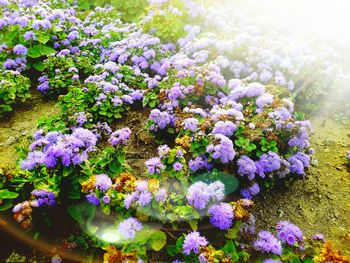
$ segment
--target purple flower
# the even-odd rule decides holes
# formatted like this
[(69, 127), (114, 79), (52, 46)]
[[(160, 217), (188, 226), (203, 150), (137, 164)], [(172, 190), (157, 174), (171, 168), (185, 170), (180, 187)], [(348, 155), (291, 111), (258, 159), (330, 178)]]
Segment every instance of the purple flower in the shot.
[(234, 124), (230, 121), (219, 121), (215, 123), (214, 128), (212, 131), (212, 134), (220, 134), (224, 135), (228, 137), (231, 137), (234, 133), (236, 130), (236, 125)]
[(138, 194), (136, 192), (132, 192), (132, 193), (125, 195), (124, 202), (124, 207), (127, 209), (129, 209), (132, 203), (138, 200)]
[(148, 190), (148, 182), (144, 180), (140, 180), (142, 181), (137, 181), (136, 184), (136, 190), (140, 192), (143, 192)]
[(23, 55), (24, 57), (27, 53), (27, 48), (24, 46), (20, 44), (18, 44), (13, 48), (13, 52), (18, 55)]
[(196, 254), (200, 253), (199, 252), (199, 248), (202, 247), (206, 246), (208, 243), (208, 242), (205, 237), (200, 236), (200, 235), (198, 232), (194, 231), (186, 236), (183, 245), (183, 253), (186, 255), (190, 255), (191, 253), (192, 252)]
[(149, 173), (152, 174), (160, 174), (161, 171), (165, 169), (165, 167), (162, 163), (159, 157), (154, 157), (145, 162), (146, 165)]
[(127, 127), (116, 131), (111, 134), (109, 141), (113, 146), (120, 145), (125, 145), (126, 143), (130, 138), (131, 134), (131, 130)]
[(234, 215), (233, 211), (232, 206), (226, 203), (222, 203), (214, 205), (213, 205), (209, 208), (208, 213), (210, 216), (210, 221), (212, 225), (220, 229), (221, 230), (225, 230), (231, 227), (233, 222)]
[(124, 239), (133, 239), (138, 231), (141, 231), (142, 227), (142, 224), (136, 219), (132, 217), (129, 218), (121, 222), (118, 227), (118, 231)]
[(213, 167), (212, 166), (208, 161), (208, 158), (204, 155), (200, 155), (202, 156), (198, 156), (194, 159), (189, 161), (188, 165), (189, 167), (192, 172), (195, 172), (201, 169), (206, 168), (208, 170), (209, 170)]
[(287, 221), (282, 221), (277, 224), (276, 228), (278, 232), (278, 236), (282, 242), (282, 243), (286, 243), (289, 245), (294, 245), (297, 241), (301, 242), (303, 241), (303, 237), (302, 232), (299, 227)]
[(183, 165), (179, 162), (175, 162), (173, 165), (174, 172), (175, 171), (181, 171), (183, 169)]
[(185, 130), (189, 130), (193, 132), (195, 132), (198, 128), (198, 120), (195, 118), (188, 118), (184, 120), (182, 124), (183, 124)]
[(51, 262), (52, 263), (61, 263), (62, 261), (62, 259), (57, 255), (56, 255), (52, 257)]
[(273, 259), (266, 259), (262, 262), (265, 263), (282, 263), (282, 261)]
[(266, 231), (262, 231), (258, 233), (258, 238), (253, 244), (256, 250), (257, 250), (264, 253), (272, 253), (277, 255), (281, 255), (282, 253), (282, 248), (281, 244), (270, 232)]
[(86, 198), (88, 202), (96, 206), (98, 206), (100, 203), (100, 201), (94, 193), (91, 193), (87, 195)]
[(107, 191), (112, 185), (112, 180), (107, 176), (109, 175), (103, 174), (98, 174), (96, 177), (96, 181), (95, 185), (97, 189), (98, 188), (102, 191)]
[(24, 33), (24, 36), (25, 40), (29, 41), (32, 40), (36, 40), (36, 39), (35, 35), (33, 31), (28, 31)]
[(238, 174), (242, 176), (247, 176), (249, 180), (253, 180), (255, 176), (257, 169), (254, 161), (252, 160), (247, 156), (244, 155), (240, 157), (237, 162), (238, 168)]
[(203, 182), (199, 181), (200, 182), (196, 182), (189, 187), (186, 197), (189, 204), (193, 206), (195, 208), (199, 210), (200, 210), (204, 209), (211, 200), (214, 201), (220, 201), (224, 198), (225, 194), (224, 195), (225, 188), (223, 183), (219, 181), (214, 182), (209, 185)]
[(163, 202), (165, 201), (167, 197), (167, 193), (166, 189), (162, 188), (158, 190), (155, 195), (155, 200), (158, 202)]
[(155, 124), (151, 125), (150, 130), (155, 131), (156, 131), (159, 129), (164, 129), (168, 126), (170, 125), (171, 127), (173, 124), (173, 116), (167, 112), (163, 111), (162, 113), (161, 111), (157, 109), (153, 109), (150, 114), (149, 119), (151, 121)]
[(149, 204), (151, 202), (152, 198), (152, 197), (151, 193), (146, 191), (147, 192), (144, 192), (140, 193), (138, 200), (138, 204), (141, 206), (145, 206)]
[(274, 152), (270, 151), (269, 152), (260, 156), (260, 160), (255, 163), (257, 168), (258, 173), (260, 177), (264, 178), (266, 172), (273, 172), (279, 170), (281, 167), (281, 160), (278, 154)]
[(105, 204), (109, 204), (110, 202), (110, 197), (107, 195), (105, 195), (102, 199), (102, 200)]
[(312, 236), (312, 239), (315, 240), (320, 240), (324, 242), (326, 242), (325, 238), (324, 238), (323, 234), (316, 234)]
[(233, 146), (233, 142), (227, 137), (221, 134), (216, 134), (215, 136), (215, 140), (218, 144), (212, 144), (207, 147), (207, 152), (212, 154), (213, 159), (220, 159), (220, 161), (224, 164), (228, 163), (233, 160), (235, 156), (235, 152)]

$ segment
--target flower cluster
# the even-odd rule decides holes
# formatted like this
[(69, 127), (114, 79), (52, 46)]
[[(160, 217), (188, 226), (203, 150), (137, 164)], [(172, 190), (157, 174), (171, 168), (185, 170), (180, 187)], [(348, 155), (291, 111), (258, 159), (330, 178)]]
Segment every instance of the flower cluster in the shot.
[(132, 217), (129, 218), (119, 223), (118, 229), (118, 233), (125, 239), (133, 239), (135, 236), (137, 232), (141, 231), (143, 226), (142, 225), (138, 220)]
[(225, 193), (225, 187), (223, 183), (219, 181), (214, 182), (210, 184), (207, 184), (203, 182), (199, 181), (200, 182), (196, 182), (189, 187), (186, 196), (188, 203), (195, 208), (199, 210), (205, 209), (207, 205), (211, 202), (219, 202), (224, 199)]
[(41, 165), (43, 165), (49, 168), (54, 168), (60, 164), (64, 166), (68, 166), (80, 164), (87, 159), (89, 153), (95, 150), (97, 139), (95, 135), (89, 130), (81, 128), (77, 128), (70, 134), (63, 134), (59, 132), (50, 132), (45, 135), (41, 129), (34, 136), (34, 141), (30, 147), (30, 151), (26, 159), (21, 162), (22, 169), (32, 170)]
[(109, 143), (110, 142), (112, 146), (121, 145), (125, 145), (126, 143), (130, 138), (131, 134), (131, 130), (128, 127), (121, 129), (114, 132), (110, 135)]

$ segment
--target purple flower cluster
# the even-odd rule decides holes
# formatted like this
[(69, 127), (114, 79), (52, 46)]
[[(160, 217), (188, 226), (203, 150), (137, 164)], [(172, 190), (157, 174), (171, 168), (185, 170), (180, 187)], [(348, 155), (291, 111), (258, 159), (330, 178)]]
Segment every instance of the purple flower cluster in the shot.
[(159, 174), (165, 169), (165, 165), (161, 162), (161, 159), (157, 157), (153, 157), (145, 162), (145, 164), (147, 167), (148, 172), (151, 174)]
[(277, 224), (276, 228), (278, 232), (278, 236), (282, 243), (285, 243), (292, 246), (293, 245), (294, 245), (298, 242), (303, 242), (303, 236), (302, 232), (299, 227), (287, 221), (282, 221)]
[(104, 192), (111, 188), (112, 184), (113, 184), (111, 179), (108, 175), (104, 174), (100, 174), (96, 175), (96, 180), (95, 187), (99, 189)]
[(258, 233), (258, 238), (254, 243), (253, 245), (255, 249), (261, 252), (266, 253), (272, 253), (277, 255), (281, 255), (282, 253), (282, 247), (280, 241), (273, 236), (270, 232), (266, 231), (262, 231)]
[(256, 171), (257, 173), (257, 168), (254, 161), (247, 156), (244, 155), (240, 157), (237, 162), (238, 168), (238, 174), (242, 176), (247, 176), (247, 177), (250, 181), (254, 179), (255, 175)]
[(109, 143), (110, 142), (112, 146), (123, 145), (125, 145), (128, 140), (130, 139), (131, 134), (131, 130), (127, 127), (118, 130), (114, 132), (110, 135)]
[(21, 162), (21, 169), (32, 170), (40, 165), (44, 165), (49, 168), (54, 168), (61, 163), (64, 166), (77, 165), (88, 159), (88, 153), (95, 150), (97, 139), (95, 135), (89, 130), (81, 128), (76, 128), (72, 134), (64, 134), (57, 132), (49, 132), (44, 136), (40, 131), (36, 134), (34, 142), (31, 144), (29, 153), (26, 159)]
[(219, 203), (221, 204), (216, 204), (211, 206), (208, 211), (208, 213), (210, 216), (210, 221), (212, 225), (220, 229), (221, 230), (225, 230), (231, 227), (233, 223), (234, 213), (233, 214), (233, 209), (231, 205), (226, 203)]
[(211, 169), (213, 165), (208, 162), (208, 158), (204, 155), (200, 155), (195, 158), (190, 160), (188, 163), (188, 165), (191, 171), (194, 172), (195, 172), (202, 169), (210, 170)]
[(258, 173), (261, 178), (265, 178), (265, 173), (270, 173), (279, 170), (281, 167), (281, 160), (280, 156), (277, 153), (270, 151), (268, 153), (261, 155), (259, 161), (256, 162), (257, 173)]
[(132, 204), (136, 203), (136, 201), (139, 206), (146, 206), (150, 204), (153, 199), (153, 198), (158, 202), (163, 202), (166, 200), (167, 196), (167, 191), (163, 188), (159, 189), (153, 196), (151, 192), (149, 192), (148, 187), (148, 182), (143, 180), (140, 181), (137, 181), (136, 186), (134, 191), (125, 195), (124, 202), (124, 206), (127, 210), (128, 209), (130, 208)]
[(235, 151), (233, 147), (233, 142), (227, 137), (221, 134), (217, 134), (213, 137), (215, 138), (216, 144), (212, 144), (207, 147), (207, 152), (211, 154), (212, 158), (216, 160), (218, 159), (222, 162), (220, 163), (226, 164), (233, 160), (235, 156)]
[(189, 204), (195, 208), (199, 210), (201, 210), (205, 208), (208, 204), (210, 201), (219, 202), (224, 199), (225, 193), (225, 186), (219, 181), (217, 181), (208, 185), (208, 184), (198, 181), (200, 182), (196, 182), (189, 187), (186, 197)]
[(185, 237), (184, 242), (182, 247), (183, 249), (183, 253), (186, 255), (190, 255), (191, 253), (192, 252), (198, 255), (200, 247), (205, 247), (208, 243), (208, 242), (205, 237), (200, 236), (200, 233), (195, 231), (193, 232), (192, 232)]
[(157, 109), (155, 109), (151, 111), (149, 118), (151, 124), (149, 129), (152, 131), (158, 131), (159, 129), (162, 130), (170, 126), (173, 126), (174, 122), (174, 116), (165, 111), (161, 111)]
[(141, 223), (136, 219), (132, 217), (126, 219), (119, 224), (118, 229), (118, 233), (125, 239), (129, 240), (134, 238), (137, 232), (141, 231), (143, 227)]
[(220, 134), (224, 135), (228, 137), (231, 137), (234, 133), (236, 130), (236, 126), (233, 122), (229, 121), (219, 121), (215, 123), (214, 128), (212, 131), (212, 134)]

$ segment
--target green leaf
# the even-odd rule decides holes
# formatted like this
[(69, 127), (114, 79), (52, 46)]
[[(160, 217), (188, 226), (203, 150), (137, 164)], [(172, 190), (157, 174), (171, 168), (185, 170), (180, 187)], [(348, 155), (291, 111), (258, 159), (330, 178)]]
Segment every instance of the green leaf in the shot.
[(195, 231), (198, 229), (198, 221), (196, 220), (192, 220), (194, 219), (188, 221), (188, 222), (191, 227), (192, 230)]
[(50, 36), (46, 35), (41, 35), (43, 36), (38, 36), (37, 39), (40, 43), (45, 44), (50, 40)]
[(8, 200), (4, 202), (0, 205), (0, 211), (5, 211), (11, 208), (13, 205), (12, 201)]
[(166, 243), (166, 240), (167, 238), (165, 233), (161, 231), (157, 230), (158, 231), (153, 232), (150, 238), (150, 244), (153, 250), (158, 251), (162, 249)]
[(17, 198), (19, 194), (8, 190), (7, 189), (4, 189), (0, 190), (0, 199), (13, 199)]
[(28, 57), (33, 58), (37, 58), (41, 57), (41, 54), (39, 46), (35, 46), (30, 48), (29, 47), (27, 54)]
[(168, 255), (173, 256), (174, 256), (179, 253), (178, 252), (176, 245), (170, 245), (166, 248)]
[(40, 54), (43, 56), (47, 56), (53, 53), (56, 53), (56, 50), (51, 47), (47, 46), (41, 46), (40, 49)]
[(33, 67), (37, 70), (41, 72), (46, 68), (46, 65), (41, 61), (37, 61), (39, 62), (35, 62), (33, 65)]

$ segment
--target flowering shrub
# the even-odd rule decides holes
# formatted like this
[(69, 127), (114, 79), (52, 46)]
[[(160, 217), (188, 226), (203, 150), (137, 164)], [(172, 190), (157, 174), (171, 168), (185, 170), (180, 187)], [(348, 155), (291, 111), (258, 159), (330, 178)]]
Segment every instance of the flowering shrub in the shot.
[(0, 71), (0, 116), (7, 112), (12, 111), (12, 106), (13, 106), (20, 102), (24, 102), (26, 100), (30, 97), (29, 89), (30, 85), (30, 80), (27, 78), (19, 74), (18, 72), (9, 70)]
[[(263, 189), (272, 188), (276, 182), (305, 177), (314, 151), (309, 143), (310, 121), (300, 119), (289, 92), (300, 84), (293, 80), (305, 69), (298, 59), (290, 62), (284, 50), (263, 50), (256, 48), (254, 39), (242, 34), (236, 25), (231, 39), (220, 40), (214, 32), (217, 25), (211, 8), (205, 8), (192, 1), (135, 0), (131, 1), (77, 1), (78, 6), (61, 1), (0, 1), (0, 8), (3, 12), (0, 23), (0, 64), (5, 70), (0, 72), (0, 113), (11, 110), (10, 106), (28, 97), (29, 80), (25, 78), (35, 69), (40, 72), (37, 89), (45, 96), (55, 95), (62, 110), (59, 114), (41, 121), (28, 150), (22, 150), (17, 176), (11, 177), (11, 184), (0, 181), (0, 210), (13, 209), (15, 219), (23, 228), (34, 227), (32, 213), (35, 207), (38, 213), (57, 204), (66, 208), (67, 214), (82, 228), (86, 249), (92, 246), (108, 250), (104, 257), (106, 262), (147, 262), (147, 249), (167, 251), (170, 257), (182, 257), (187, 262), (231, 262), (246, 261), (259, 255), (262, 262), (310, 262), (320, 254), (323, 237), (317, 234), (311, 241), (303, 237), (301, 229), (285, 220), (276, 226), (277, 235), (267, 231), (255, 232), (255, 218), (250, 212), (254, 197)], [(153, 137), (158, 145), (158, 156), (146, 156), (144, 171), (136, 170), (127, 163), (129, 140), (140, 139), (134, 124), (121, 128), (129, 111), (136, 109), (148, 119), (144, 127)], [(217, 248), (210, 244), (212, 235), (204, 235), (203, 227), (214, 228), (222, 246)], [(103, 218), (111, 217), (110, 222), (98, 223), (101, 212)], [(202, 27), (194, 24), (195, 18), (203, 23)], [(74, 242), (79, 243), (74, 233), (72, 238)], [(110, 2), (111, 6), (96, 7)], [(124, 21), (140, 21), (131, 24)], [(92, 11), (80, 12), (93, 7)], [(183, 229), (182, 234), (174, 232)]]

